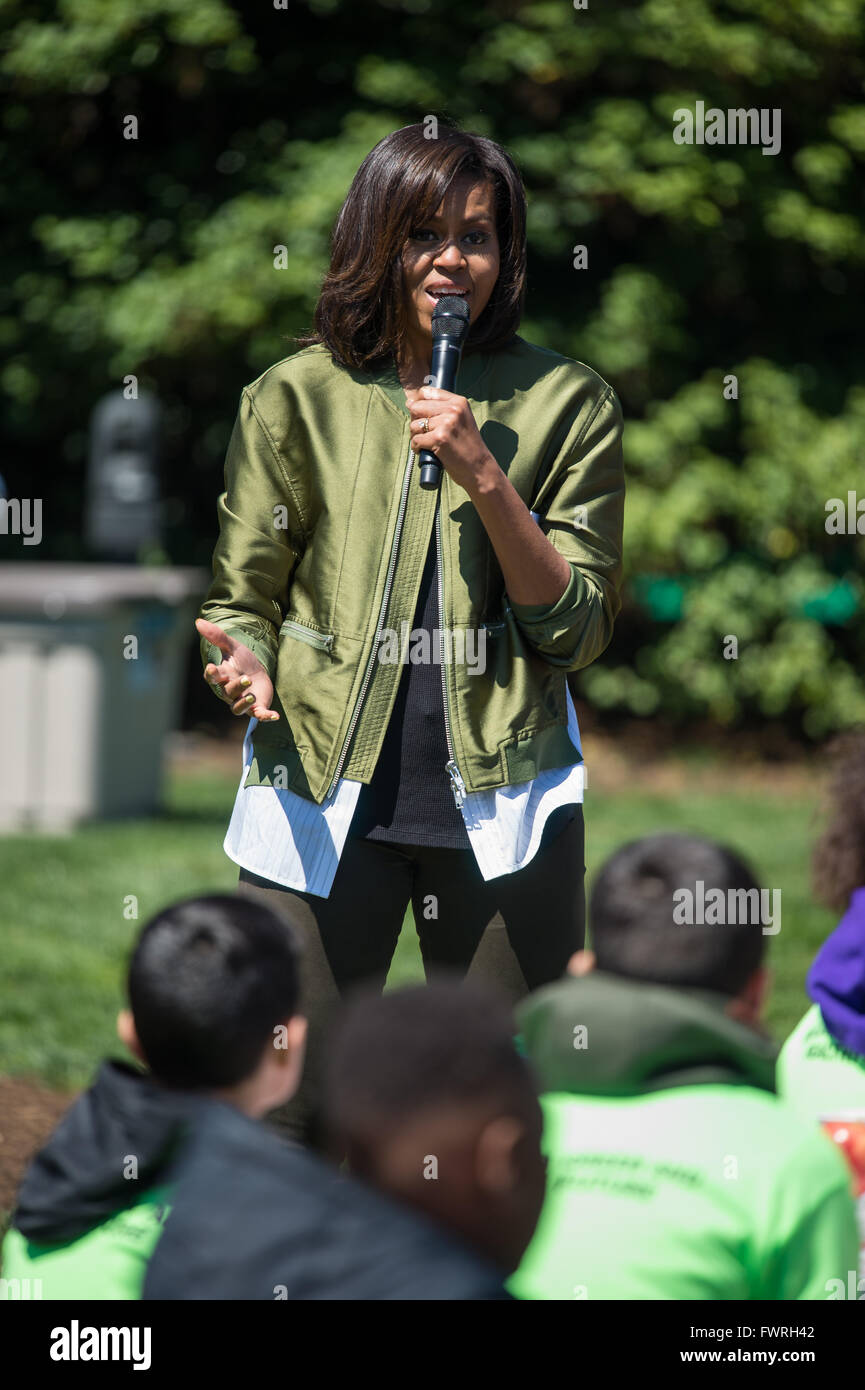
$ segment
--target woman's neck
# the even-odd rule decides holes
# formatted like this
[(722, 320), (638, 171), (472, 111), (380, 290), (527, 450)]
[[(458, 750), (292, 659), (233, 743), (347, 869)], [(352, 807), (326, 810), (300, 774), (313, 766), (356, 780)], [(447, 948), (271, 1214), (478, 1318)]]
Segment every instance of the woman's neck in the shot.
[(425, 383), (425, 378), (429, 375), (431, 346), (430, 352), (424, 355), (419, 355), (416, 349), (408, 348), (397, 362), (397, 372), (400, 383), (406, 391), (418, 391)]

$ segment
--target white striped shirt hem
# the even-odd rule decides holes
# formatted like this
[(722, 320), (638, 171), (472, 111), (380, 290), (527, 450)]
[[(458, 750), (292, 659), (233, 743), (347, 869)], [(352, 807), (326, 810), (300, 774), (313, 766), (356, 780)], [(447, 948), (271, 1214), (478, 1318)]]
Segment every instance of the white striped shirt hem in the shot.
[[(243, 785), (252, 759), (251, 737), (258, 721), (251, 717), (243, 745), (243, 770), (224, 844), (225, 853), (241, 868), (280, 885), (326, 898), (329, 894), (349, 831), (362, 783), (342, 777), (332, 796), (320, 804), (282, 788)], [(546, 771), (529, 781), (465, 795), (461, 810), (469, 841), (485, 881), (522, 869), (536, 854), (547, 817), (560, 805), (583, 802), (585, 782), (583, 762), (568, 767)], [(573, 745), (582, 753), (577, 717), (570, 693), (566, 688), (569, 734)]]

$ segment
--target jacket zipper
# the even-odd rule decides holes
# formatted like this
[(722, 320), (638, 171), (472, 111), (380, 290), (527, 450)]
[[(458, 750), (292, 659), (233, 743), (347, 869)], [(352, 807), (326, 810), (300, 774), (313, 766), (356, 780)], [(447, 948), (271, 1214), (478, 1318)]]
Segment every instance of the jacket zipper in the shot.
[[(446, 767), (457, 809), (461, 809), (466, 791), (464, 782), (454, 758), (446, 687), (445, 664), (443, 660), (440, 664), (446, 739), (449, 757)], [(441, 538), (440, 511), (441, 489), (439, 489), (436, 505), (435, 521), (436, 541), (436, 557), (439, 609), (439, 626), (443, 633), (443, 578), (441, 560)]]
[(415, 459), (414, 451), (409, 450), (403, 482), (399, 509), (389, 562), (385, 587), (379, 614), (374, 641), (361, 689), (358, 695), (347, 732), (340, 753), (335, 772), (327, 793), (327, 799), (331, 796), (340, 778), (350, 742), (359, 717), (362, 705), (366, 695), (377, 653), (395, 570), (397, 553), (402, 530), (412, 469)]

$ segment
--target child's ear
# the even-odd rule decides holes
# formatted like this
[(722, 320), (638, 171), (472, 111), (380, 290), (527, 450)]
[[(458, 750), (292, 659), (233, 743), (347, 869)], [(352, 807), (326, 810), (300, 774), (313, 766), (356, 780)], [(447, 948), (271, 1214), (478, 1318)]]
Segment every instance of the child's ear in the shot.
[(725, 1011), (736, 1020), (745, 1024), (759, 1029), (761, 1017), (767, 998), (771, 981), (771, 977), (768, 967), (761, 965), (752, 974), (736, 997), (728, 1001)]
[(500, 1116), (487, 1124), (481, 1134), (475, 1151), (475, 1167), (478, 1184), (486, 1193), (501, 1196), (517, 1186), (519, 1178), (518, 1146), (525, 1136), (525, 1126), (514, 1116)]
[(301, 1015), (292, 1015), (274, 1030), (275, 1040), (273, 1046), (265, 1049), (259, 1070), (259, 1074), (267, 1089), (267, 1109), (284, 1104), (295, 1094), (300, 1083), (304, 1066), (307, 1031), (307, 1019)]
[(566, 969), (567, 973), (573, 976), (581, 977), (591, 972), (596, 967), (596, 959), (593, 950), (581, 949), (573, 954), (569, 959)]
[(285, 1048), (283, 1054), (283, 1059), (291, 1064), (297, 1070), (298, 1082), (305, 1058), (308, 1024), (306, 1017), (302, 1015), (296, 1014), (284, 1022), (285, 1034)]
[(138, 1038), (133, 1016), (129, 1009), (121, 1009), (117, 1015), (116, 1026), (118, 1037), (127, 1049), (137, 1059), (146, 1065), (146, 1060)]

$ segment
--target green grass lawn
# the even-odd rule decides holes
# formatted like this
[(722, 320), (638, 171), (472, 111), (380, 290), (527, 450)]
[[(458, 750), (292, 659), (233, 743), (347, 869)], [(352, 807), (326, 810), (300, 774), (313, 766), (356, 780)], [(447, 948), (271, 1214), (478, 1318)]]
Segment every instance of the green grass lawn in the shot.
[[(61, 1089), (84, 1086), (101, 1056), (120, 1051), (114, 1036), (114, 1016), (121, 1002), (125, 960), (137, 930), (149, 916), (177, 897), (234, 888), (238, 872), (220, 848), (236, 784), (236, 777), (185, 773), (170, 779), (167, 814), (160, 819), (93, 825), (68, 838), (17, 836), (0, 839), (0, 959), (3, 999), (0, 1027), (0, 1073), (37, 1077)], [(832, 915), (809, 904), (807, 886), (811, 831), (808, 808), (785, 793), (659, 796), (645, 792), (602, 794), (590, 788), (586, 807), (588, 876), (613, 849), (632, 838), (667, 828), (715, 836), (747, 855), (764, 887), (782, 889), (782, 927), (778, 935), (768, 938), (774, 979), (768, 1023), (780, 1039), (805, 1010), (804, 978), (815, 949), (834, 923)], [(391, 972), (391, 985), (422, 977), (412, 918), (409, 912)], [(125, 905), (132, 894), (137, 898), (137, 920)]]

